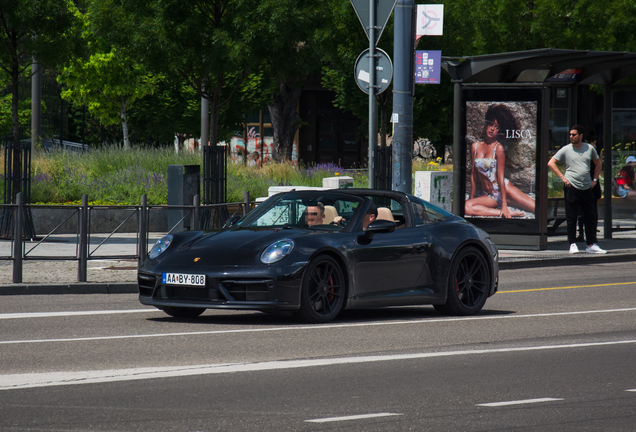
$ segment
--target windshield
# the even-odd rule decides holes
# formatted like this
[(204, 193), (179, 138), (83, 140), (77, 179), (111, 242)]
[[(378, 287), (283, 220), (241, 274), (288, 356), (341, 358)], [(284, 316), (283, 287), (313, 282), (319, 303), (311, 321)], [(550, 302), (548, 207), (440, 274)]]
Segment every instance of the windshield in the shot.
[(243, 227), (286, 228), (298, 228), (320, 230), (340, 231), (345, 228), (355, 215), (357, 209), (361, 206), (363, 199), (358, 197), (335, 194), (307, 193), (288, 193), (281, 196), (271, 202), (267, 201), (248, 214), (244, 220), (237, 224)]

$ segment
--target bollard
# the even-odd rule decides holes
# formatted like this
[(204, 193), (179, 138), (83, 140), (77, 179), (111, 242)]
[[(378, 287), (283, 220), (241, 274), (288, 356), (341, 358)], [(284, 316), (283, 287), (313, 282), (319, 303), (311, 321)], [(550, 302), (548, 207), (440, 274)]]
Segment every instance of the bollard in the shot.
[(141, 203), (139, 219), (139, 227), (138, 264), (138, 269), (144, 263), (147, 258), (148, 241), (147, 224), (147, 195), (143, 194), (141, 198)]
[(22, 254), (23, 244), (22, 221), (23, 213), (22, 194), (20, 191), (16, 196), (16, 204), (17, 204), (15, 216), (14, 233), (14, 248), (13, 253), (14, 257), (13, 270), (13, 283), (22, 283)]
[(87, 280), (88, 243), (88, 195), (83, 193), (82, 200), (82, 205), (80, 211), (79, 229), (80, 233), (79, 244), (78, 277), (78, 282), (86, 282)]

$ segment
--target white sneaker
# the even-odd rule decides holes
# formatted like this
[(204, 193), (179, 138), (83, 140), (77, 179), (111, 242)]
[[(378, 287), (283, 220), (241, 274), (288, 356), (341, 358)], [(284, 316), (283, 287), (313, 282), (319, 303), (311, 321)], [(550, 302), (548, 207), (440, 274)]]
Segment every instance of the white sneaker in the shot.
[(579, 253), (579, 249), (576, 243), (572, 243), (570, 246), (569, 253), (573, 254), (578, 253)]
[(600, 248), (597, 244), (594, 244), (591, 246), (586, 247), (586, 253), (601, 254), (606, 254), (606, 251)]

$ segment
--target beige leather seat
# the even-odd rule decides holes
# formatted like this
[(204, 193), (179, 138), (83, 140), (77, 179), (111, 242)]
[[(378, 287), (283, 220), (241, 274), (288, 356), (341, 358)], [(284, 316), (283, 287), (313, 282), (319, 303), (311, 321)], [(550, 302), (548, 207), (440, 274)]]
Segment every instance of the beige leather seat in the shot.
[(393, 222), (395, 222), (395, 220), (392, 213), (390, 209), (386, 207), (378, 207), (377, 210), (378, 210), (378, 214), (377, 219), (380, 220), (387, 220)]
[(325, 205), (324, 208), (324, 212), (325, 216), (323, 224), (329, 224), (334, 221), (335, 217), (337, 217), (338, 213), (335, 207), (329, 205)]

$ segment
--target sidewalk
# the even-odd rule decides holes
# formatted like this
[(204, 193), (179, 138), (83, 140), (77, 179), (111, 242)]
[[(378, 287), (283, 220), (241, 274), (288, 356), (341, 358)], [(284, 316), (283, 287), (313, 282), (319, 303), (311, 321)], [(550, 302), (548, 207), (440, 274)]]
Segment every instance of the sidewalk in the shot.
[[(137, 293), (136, 273), (137, 269), (137, 260), (110, 258), (106, 255), (121, 256), (136, 254), (136, 242), (135, 235), (119, 235), (110, 239), (103, 245), (99, 246), (105, 237), (93, 236), (91, 240), (90, 252), (95, 256), (105, 256), (104, 259), (87, 261), (87, 283), (78, 283), (78, 261), (63, 258), (75, 256), (75, 236), (57, 236), (31, 250), (37, 242), (26, 242), (27, 256), (34, 258), (23, 261), (22, 283), (13, 284), (13, 260), (0, 260), (0, 295), (49, 294), (64, 294), (99, 293), (103, 294), (126, 293)], [(499, 264), (501, 270), (555, 266), (586, 265), (591, 264), (636, 261), (636, 230), (614, 232), (612, 239), (603, 239), (601, 224), (598, 242), (599, 246), (607, 251), (607, 254), (586, 254), (584, 243), (579, 243), (580, 254), (570, 254), (566, 235), (559, 231), (557, 235), (548, 237), (548, 249), (541, 251), (499, 249)], [(0, 241), (0, 256), (10, 256), (11, 241)], [(153, 244), (160, 235), (153, 235), (149, 240), (149, 247)], [(37, 260), (37, 257), (56, 257), (56, 260)]]

